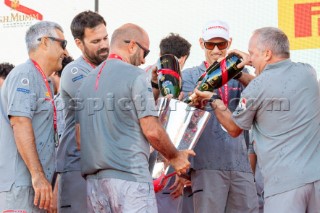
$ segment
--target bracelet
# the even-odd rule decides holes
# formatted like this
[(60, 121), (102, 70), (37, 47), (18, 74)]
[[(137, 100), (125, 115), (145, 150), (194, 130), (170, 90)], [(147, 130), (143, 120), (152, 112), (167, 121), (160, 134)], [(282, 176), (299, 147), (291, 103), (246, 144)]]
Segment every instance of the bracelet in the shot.
[(241, 79), (241, 77), (243, 73), (241, 72), (240, 72), (235, 76), (232, 78), (238, 80), (240, 77)]
[(151, 81), (151, 84), (152, 88), (159, 89), (159, 85), (158, 84)]

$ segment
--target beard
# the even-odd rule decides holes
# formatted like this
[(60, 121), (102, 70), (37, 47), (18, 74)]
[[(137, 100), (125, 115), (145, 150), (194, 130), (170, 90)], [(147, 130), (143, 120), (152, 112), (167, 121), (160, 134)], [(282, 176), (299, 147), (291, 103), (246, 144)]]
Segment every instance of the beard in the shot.
[(140, 58), (140, 52), (138, 51), (136, 51), (134, 55), (131, 57), (130, 58), (130, 64), (134, 65), (135, 66), (140, 66), (141, 65)]
[[(104, 48), (100, 49), (95, 53), (89, 50), (85, 44), (84, 46), (84, 54), (87, 59), (92, 63), (97, 66), (101, 63), (108, 58), (109, 52), (109, 48)], [(100, 54), (103, 53), (107, 53), (103, 55)]]

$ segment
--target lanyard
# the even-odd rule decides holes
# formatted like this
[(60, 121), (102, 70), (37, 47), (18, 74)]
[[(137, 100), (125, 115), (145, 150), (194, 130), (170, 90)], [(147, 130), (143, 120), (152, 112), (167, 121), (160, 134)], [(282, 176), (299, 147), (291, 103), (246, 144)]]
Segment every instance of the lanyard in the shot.
[(89, 64), (93, 69), (97, 67), (88, 60), (88, 59), (83, 56), (82, 56), (85, 62)]
[[(228, 73), (226, 67), (226, 59), (223, 59), (220, 63), (220, 67), (222, 74), (222, 84), (224, 88), (224, 93), (223, 93), (221, 88), (218, 89), (220, 96), (221, 97), (224, 104), (228, 107), (228, 102), (229, 102), (228, 98), (229, 94), (228, 81)], [(204, 62), (206, 69), (208, 69), (209, 65), (209, 63), (205, 61)]]
[[(95, 87), (95, 90), (97, 90), (99, 85), (99, 80), (103, 69), (106, 63), (106, 62), (105, 60), (101, 67), (97, 75)], [(115, 54), (110, 54), (108, 58), (109, 59), (117, 59), (122, 60), (122, 59), (119, 55)]]
[(50, 101), (52, 103), (54, 115), (53, 119), (54, 129), (56, 133), (57, 131), (57, 113), (56, 108), (53, 97), (51, 91), (50, 86), (48, 82), (47, 78), (43, 71), (36, 61), (32, 60), (32, 61), (34, 65), (37, 69), (41, 75), (43, 79), (43, 80), (45, 83), (47, 90), (46, 97), (47, 95), (51, 98), (45, 98), (45, 100)]
[(123, 60), (122, 57), (116, 54), (110, 54), (108, 58), (109, 59), (116, 59)]

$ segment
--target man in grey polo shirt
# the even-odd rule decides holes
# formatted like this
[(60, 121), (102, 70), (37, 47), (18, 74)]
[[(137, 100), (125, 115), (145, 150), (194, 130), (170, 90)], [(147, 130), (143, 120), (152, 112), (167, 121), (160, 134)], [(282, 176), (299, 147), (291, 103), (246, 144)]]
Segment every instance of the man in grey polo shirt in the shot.
[(54, 106), (52, 85), (48, 82), (47, 78), (54, 72), (62, 69), (62, 61), (66, 54), (66, 40), (64, 40), (63, 30), (58, 24), (51, 22), (44, 21), (37, 23), (29, 28), (25, 36), (29, 59), (24, 63), (15, 67), (10, 73), (5, 82), (1, 90), (1, 96), (0, 149), (0, 212), (7, 210), (11, 212), (43, 212), (50, 209), (52, 204), (52, 190), (51, 183), (55, 168), (54, 162), (55, 152), (55, 145), (54, 136), (57, 129), (55, 124), (56, 115)]
[(61, 137), (61, 142), (57, 152), (57, 172), (59, 173), (58, 184), (55, 191), (58, 191), (58, 206), (59, 212), (86, 212), (86, 185), (85, 181), (81, 175), (80, 168), (80, 151), (76, 144), (75, 135), (75, 103), (73, 99), (84, 79), (92, 70), (108, 57), (109, 51), (109, 44), (108, 35), (106, 27), (106, 23), (103, 17), (97, 13), (90, 11), (84, 11), (75, 16), (71, 24), (71, 31), (76, 44), (83, 54), (80, 57), (66, 66), (62, 72), (60, 89), (61, 99), (65, 105), (64, 109), (65, 119), (65, 129)]
[[(223, 129), (209, 105), (209, 110), (211, 114), (209, 121), (194, 149), (197, 154), (197, 156), (191, 160), (191, 177), (194, 208), (195, 212), (204, 213), (222, 213), (226, 212), (249, 213), (258, 212), (258, 200), (254, 182), (254, 177), (252, 173), (248, 159), (244, 134), (240, 134), (237, 138), (233, 138)], [(186, 69), (182, 73), (182, 89), (185, 94), (192, 92), (197, 85), (199, 77), (204, 73), (209, 66), (225, 56), (232, 43), (232, 38), (230, 37), (228, 24), (219, 20), (214, 20), (206, 23), (202, 32), (202, 36), (199, 40), (200, 45), (204, 52), (205, 60), (198, 66)], [(225, 106), (234, 111), (239, 101), (240, 95), (243, 89), (243, 85), (239, 81), (232, 79), (220, 89), (216, 91), (223, 98)]]
[[(255, 30), (249, 42), (249, 55), (239, 51), (234, 51), (245, 59), (237, 66), (252, 65), (255, 69), (257, 77), (251, 81), (243, 92), (239, 105), (233, 114), (225, 108), (219, 99), (214, 100), (211, 104), (218, 119), (231, 135), (235, 137), (241, 133), (243, 129), (249, 129), (253, 126), (253, 137), (256, 142), (256, 152), (264, 180), (264, 192), (265, 200), (264, 213), (285, 212), (296, 213), (319, 212), (320, 206), (320, 169), (319, 165), (320, 159), (320, 94), (315, 70), (308, 64), (291, 62), (290, 57), (288, 37), (280, 29), (269, 27)], [(213, 93), (196, 91), (198, 95), (204, 98), (210, 97)]]
[(81, 148), (81, 166), (82, 174), (87, 177), (88, 212), (157, 212), (157, 208), (153, 186), (148, 164), (150, 149), (149, 141), (151, 145), (166, 157), (176, 170), (178, 174), (185, 173), (190, 164), (187, 157), (194, 154), (192, 150), (177, 151), (171, 142), (168, 136), (158, 120), (150, 80), (144, 70), (137, 67), (145, 62), (145, 58), (149, 51), (149, 38), (147, 33), (139, 26), (132, 24), (125, 24), (114, 31), (111, 41), (109, 58), (87, 76), (77, 94), (79, 105), (76, 114), (77, 120), (80, 124)]

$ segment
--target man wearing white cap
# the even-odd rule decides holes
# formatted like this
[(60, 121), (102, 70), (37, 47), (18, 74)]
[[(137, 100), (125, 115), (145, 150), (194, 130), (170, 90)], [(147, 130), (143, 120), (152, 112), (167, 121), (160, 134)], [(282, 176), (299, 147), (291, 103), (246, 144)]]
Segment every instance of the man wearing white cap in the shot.
[[(236, 138), (232, 138), (219, 123), (211, 108), (208, 108), (212, 115), (194, 150), (198, 155), (191, 160), (191, 177), (193, 196), (193, 200), (195, 212), (226, 213), (247, 213), (258, 212), (258, 203), (257, 194), (254, 183), (254, 179), (247, 156), (247, 150), (243, 133)], [(200, 45), (205, 54), (205, 60), (198, 66), (184, 70), (182, 73), (183, 84), (182, 89), (185, 95), (193, 91), (197, 84), (198, 78), (204, 73), (207, 68), (219, 59), (226, 57), (227, 53), (232, 41), (229, 35), (229, 27), (225, 22), (217, 20), (207, 22), (202, 31), (202, 36), (199, 40)], [(228, 108), (232, 111), (236, 110), (243, 87), (239, 81), (232, 79), (221, 88), (215, 91), (220, 97)], [(235, 78), (244, 78), (242, 73)]]

